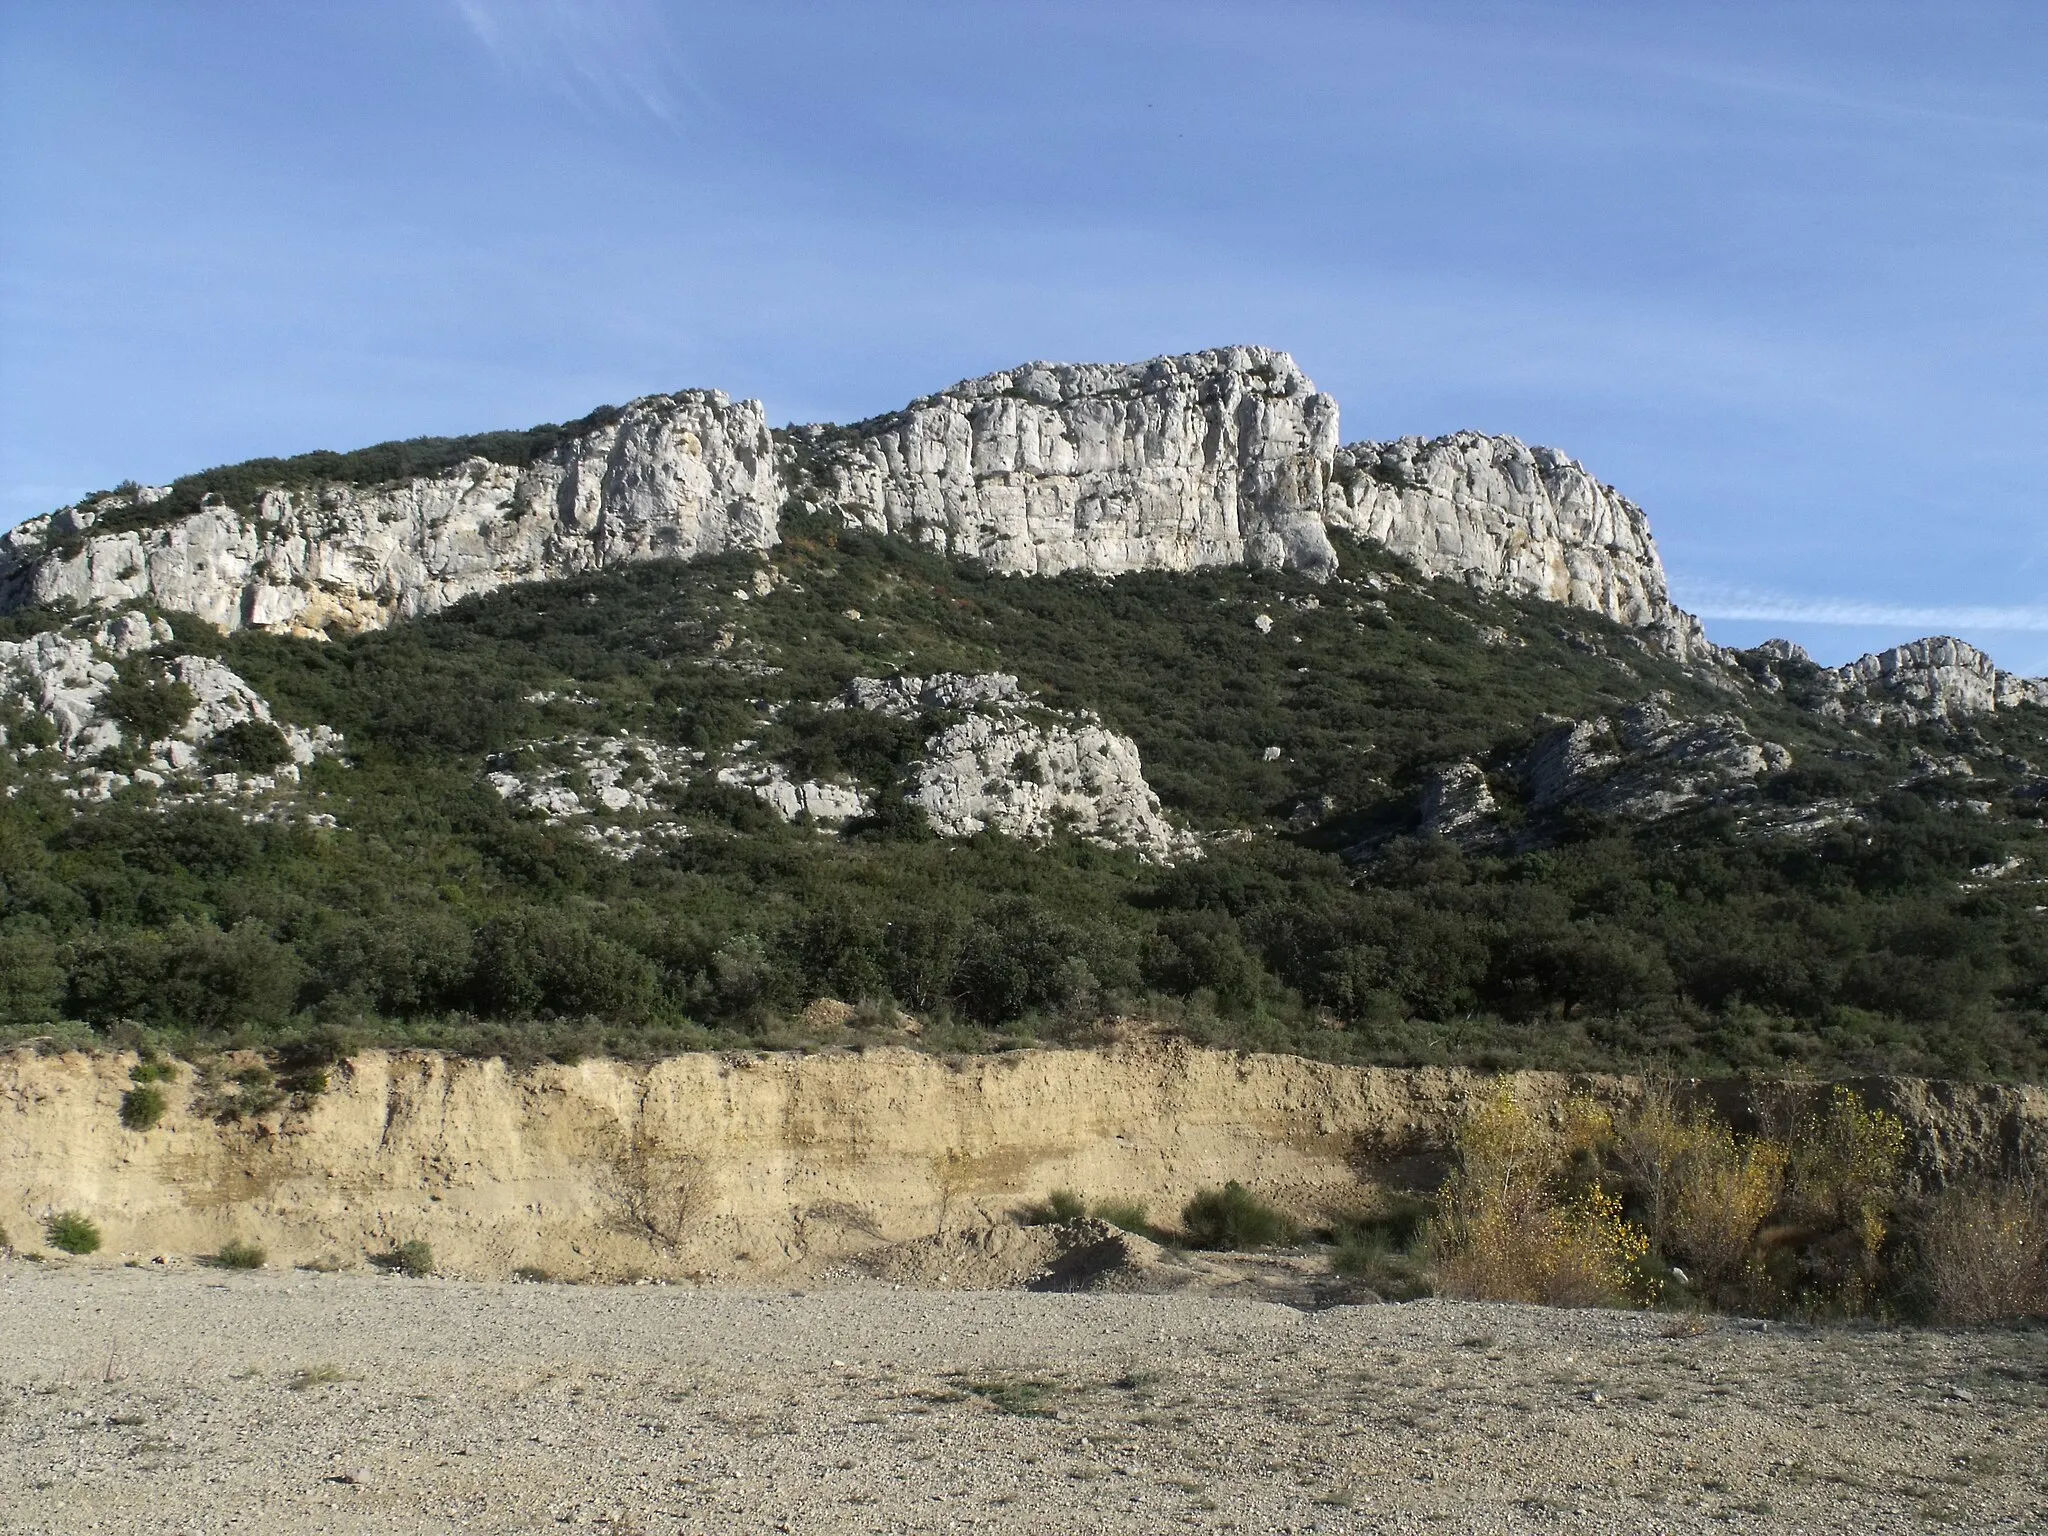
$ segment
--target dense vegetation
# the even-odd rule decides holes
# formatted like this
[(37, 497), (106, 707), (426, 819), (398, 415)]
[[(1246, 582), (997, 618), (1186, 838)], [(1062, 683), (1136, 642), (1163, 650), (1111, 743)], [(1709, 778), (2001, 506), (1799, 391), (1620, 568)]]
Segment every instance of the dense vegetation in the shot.
[[(618, 419), (621, 409), (605, 405), (568, 424), (545, 423), (525, 430), (503, 430), (453, 437), (421, 437), (386, 442), (347, 452), (320, 450), (284, 458), (266, 457), (200, 471), (174, 480), (166, 497), (149, 503), (131, 501), (99, 513), (94, 532), (111, 533), (166, 525), (197, 512), (208, 497), (244, 512), (255, 511), (265, 490), (303, 491), (323, 484), (378, 485), (444, 473), (475, 457), (520, 468)], [(126, 483), (118, 492), (129, 497), (139, 488)], [(80, 536), (52, 541), (59, 546), (77, 542)]]
[[(1145, 1015), (1203, 1041), (1361, 1061), (1650, 1066), (1686, 1071), (1891, 1070), (2040, 1078), (2048, 1069), (2048, 935), (2034, 878), (2045, 853), (2025, 752), (2040, 751), (2043, 717), (2023, 710), (1970, 731), (1846, 731), (1759, 690), (1738, 698), (1661, 659), (1591, 614), (1420, 585), (1373, 551), (1346, 546), (1337, 582), (1242, 570), (1031, 580), (990, 577), (896, 540), (852, 535), (797, 517), (772, 558), (776, 586), (753, 596), (762, 556), (650, 565), (489, 596), (391, 631), (320, 645), (177, 624), (182, 646), (219, 653), (293, 720), (344, 731), (351, 759), (309, 769), (300, 802), (339, 824), (250, 823), (226, 807), (153, 805), (146, 790), (80, 810), (10, 755), (0, 771), (0, 1018), (14, 1037), (79, 1033), (180, 1046), (406, 1040), (524, 1055), (807, 1042), (804, 1004), (825, 995), (860, 1005), (854, 1028), (880, 1035), (913, 1011), (930, 1046), (970, 1049), (1092, 1035), (1110, 1015)], [(935, 840), (894, 792), (920, 732), (900, 720), (815, 707), (857, 674), (1008, 670), (1058, 709), (1088, 709), (1133, 738), (1170, 813), (1209, 835), (1207, 856), (1165, 869), (1081, 841)], [(1536, 826), (1520, 850), (1481, 855), (1409, 834), (1422, 769), (1462, 754), (1503, 769), (1549, 716), (1607, 712), (1663, 688), (1681, 712), (1741, 711), (1796, 762), (1764, 787), (1765, 809), (1826, 803), (1858, 814), (1815, 833), (1773, 834), (1744, 806), (1706, 808), (1647, 826), (1580, 816)], [(806, 774), (852, 773), (875, 789), (883, 811), (837, 836), (779, 821), (747, 792), (698, 781), (669, 795), (690, 835), (623, 861), (506, 804), (481, 780), (485, 768), (545, 756), (555, 740), (623, 733), (707, 752), (750, 738)], [(1914, 752), (1970, 755), (1975, 779), (1912, 777)], [(136, 677), (122, 707), (162, 705)], [(275, 743), (232, 744), (257, 762)]]

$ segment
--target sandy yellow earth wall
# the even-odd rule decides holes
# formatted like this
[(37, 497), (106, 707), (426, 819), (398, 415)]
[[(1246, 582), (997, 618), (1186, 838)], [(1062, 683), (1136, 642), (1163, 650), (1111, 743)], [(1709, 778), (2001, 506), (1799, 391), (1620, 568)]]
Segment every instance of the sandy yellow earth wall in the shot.
[[(328, 1090), (306, 1102), (228, 1124), (209, 1114), (189, 1067), (165, 1087), (170, 1112), (149, 1131), (125, 1130), (118, 1110), (135, 1058), (114, 1054), (0, 1054), (0, 1222), (19, 1247), (37, 1247), (46, 1215), (76, 1209), (99, 1222), (113, 1257), (206, 1254), (233, 1237), (263, 1243), (274, 1261), (356, 1263), (403, 1240), (425, 1239), (446, 1272), (490, 1278), (527, 1264), (564, 1277), (770, 1277), (884, 1244), (1006, 1221), (1021, 1203), (1058, 1187), (1140, 1202), (1169, 1218), (1195, 1190), (1236, 1178), (1312, 1218), (1368, 1203), (1378, 1183), (1428, 1181), (1455, 1126), (1499, 1080), (1463, 1070), (1345, 1068), (1288, 1057), (1141, 1045), (949, 1059), (897, 1048), (823, 1054), (687, 1055), (646, 1066), (600, 1061), (522, 1069), (428, 1053), (366, 1053), (334, 1070)], [(1891, 1080), (1860, 1086), (1907, 1118), (1919, 1167), (1939, 1178), (2040, 1160), (2048, 1147), (2048, 1091)], [(1552, 1104), (1577, 1091), (1622, 1101), (1642, 1091), (1633, 1080), (1530, 1073), (1512, 1079), (1525, 1099)]]

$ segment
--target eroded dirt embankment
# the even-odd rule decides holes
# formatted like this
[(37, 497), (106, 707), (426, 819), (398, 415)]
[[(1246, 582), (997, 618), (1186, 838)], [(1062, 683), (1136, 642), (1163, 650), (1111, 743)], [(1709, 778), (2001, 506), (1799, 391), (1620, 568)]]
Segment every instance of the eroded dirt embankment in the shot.
[[(233, 1237), (262, 1243), (276, 1263), (332, 1259), (350, 1265), (406, 1239), (427, 1240), (444, 1271), (488, 1279), (531, 1265), (563, 1277), (766, 1277), (819, 1268), (893, 1243), (1005, 1227), (1019, 1204), (1057, 1187), (1142, 1203), (1167, 1218), (1197, 1189), (1236, 1178), (1314, 1219), (1369, 1205), (1381, 1185), (1431, 1183), (1452, 1130), (1498, 1080), (1465, 1070), (1345, 1068), (1294, 1058), (1147, 1045), (950, 1059), (894, 1048), (817, 1055), (683, 1056), (644, 1067), (603, 1061), (525, 1069), (423, 1053), (367, 1053), (335, 1070), (329, 1090), (301, 1106), (226, 1125), (206, 1114), (189, 1069), (166, 1087), (170, 1112), (146, 1133), (123, 1129), (118, 1112), (135, 1058), (118, 1054), (0, 1055), (0, 1221), (19, 1246), (31, 1246), (47, 1213), (76, 1208), (101, 1224), (110, 1256), (203, 1255)], [(2048, 1165), (2048, 1089), (1887, 1079), (1858, 1086), (1906, 1119), (1923, 1178)], [(1636, 1080), (1527, 1073), (1513, 1079), (1524, 1098), (1553, 1102), (1579, 1090), (1622, 1101), (1642, 1092)]]

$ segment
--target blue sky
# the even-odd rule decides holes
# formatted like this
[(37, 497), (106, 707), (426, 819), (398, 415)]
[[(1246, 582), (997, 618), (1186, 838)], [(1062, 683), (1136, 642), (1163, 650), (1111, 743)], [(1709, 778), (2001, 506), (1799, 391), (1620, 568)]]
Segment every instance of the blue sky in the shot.
[(1927, 632), (1962, 633), (2021, 671), (2048, 672), (2048, 519), (2048, 7), (2039, 2), (1518, 3), (1145, 0), (703, 4), (641, 0), (352, 0), (345, 6), (280, 6), (269, 0), (0, 0), (0, 525), (130, 476), (148, 481), (243, 457), (562, 419), (635, 394), (704, 384), (764, 399), (773, 420), (856, 419), (965, 377), (1032, 358), (1123, 359), (1245, 340), (1286, 347), (1343, 406), (1346, 439), (1479, 428), (1563, 447), (1648, 509), (1679, 597), (1731, 644), (1789, 633), (1829, 661)]

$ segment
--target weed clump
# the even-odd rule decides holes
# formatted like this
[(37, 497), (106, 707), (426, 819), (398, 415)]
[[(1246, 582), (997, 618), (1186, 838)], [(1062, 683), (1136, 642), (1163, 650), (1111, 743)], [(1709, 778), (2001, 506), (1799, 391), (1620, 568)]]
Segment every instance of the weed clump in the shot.
[(1921, 1226), (1918, 1243), (1920, 1278), (1929, 1312), (1937, 1322), (1968, 1325), (2048, 1315), (2048, 1198), (2031, 1189), (1964, 1188), (1947, 1191), (1936, 1200)]
[(387, 1272), (401, 1274), (411, 1278), (422, 1278), (434, 1273), (434, 1261), (430, 1245), (423, 1240), (413, 1239), (397, 1244), (385, 1253), (371, 1256), (371, 1263)]
[(1094, 1203), (1090, 1213), (1096, 1218), (1129, 1233), (1142, 1236), (1149, 1235), (1148, 1209), (1142, 1202), (1120, 1199), (1110, 1199)]
[(63, 1252), (81, 1256), (96, 1252), (102, 1246), (102, 1235), (98, 1225), (81, 1213), (74, 1211), (64, 1211), (52, 1215), (44, 1222), (45, 1239), (55, 1248)]
[(1293, 1240), (1297, 1233), (1295, 1222), (1234, 1179), (1220, 1189), (1201, 1190), (1182, 1210), (1182, 1226), (1190, 1245), (1200, 1248), (1231, 1251), (1275, 1245)]
[(1018, 1214), (1022, 1225), (1056, 1225), (1081, 1219), (1087, 1214), (1087, 1204), (1081, 1195), (1070, 1189), (1062, 1188), (1051, 1191), (1045, 1200), (1029, 1204)]
[(210, 1261), (213, 1267), (237, 1270), (252, 1270), (261, 1268), (267, 1260), (267, 1253), (259, 1244), (235, 1238), (222, 1245)]
[(1532, 1302), (1551, 1305), (1599, 1305), (1650, 1299), (1652, 1284), (1641, 1268), (1650, 1248), (1649, 1234), (1624, 1218), (1621, 1199), (1587, 1174), (1587, 1165), (1613, 1130), (1609, 1114), (1586, 1098), (1569, 1101), (1556, 1125), (1530, 1109), (1505, 1085), (1460, 1130), (1457, 1146), (1459, 1165), (1440, 1190), (1434, 1245), (1438, 1274), (1445, 1293), (1476, 1300)]
[(161, 1122), (168, 1108), (166, 1097), (161, 1089), (152, 1084), (142, 1084), (126, 1091), (122, 1096), (119, 1112), (120, 1123), (127, 1129), (140, 1133), (152, 1129)]

